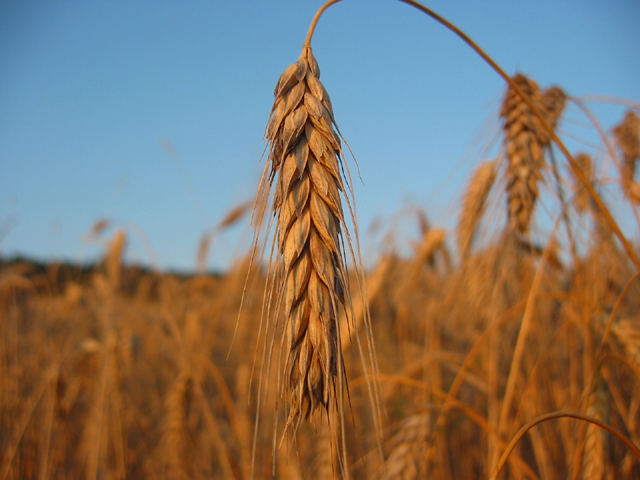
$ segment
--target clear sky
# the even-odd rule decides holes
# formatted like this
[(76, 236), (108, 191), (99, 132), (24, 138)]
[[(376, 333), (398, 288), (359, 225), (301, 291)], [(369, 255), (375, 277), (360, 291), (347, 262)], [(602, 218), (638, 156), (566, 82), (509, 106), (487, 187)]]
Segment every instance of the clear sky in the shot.
[[(95, 221), (104, 217), (131, 233), (127, 259), (143, 263), (157, 262), (163, 268), (193, 269), (200, 235), (217, 223), (230, 208), (252, 196), (263, 167), (264, 129), (273, 99), (273, 86), (284, 68), (297, 59), (307, 28), (321, 1), (214, 1), (3, 0), (0, 4), (0, 256), (23, 254), (40, 259), (95, 260), (103, 248), (85, 241), (84, 235)], [(452, 226), (460, 193), (472, 167), (485, 158), (496, 145), (499, 103), (504, 91), (503, 81), (456, 36), (413, 8), (393, 0), (346, 0), (330, 8), (319, 22), (312, 45), (339, 124), (359, 162), (362, 182), (353, 167), (358, 216), (366, 253), (376, 241), (366, 230), (376, 217), (389, 227), (394, 213), (412, 204), (425, 208), (433, 224)], [(571, 95), (604, 94), (640, 100), (640, 2), (636, 0), (439, 1), (428, 4), (474, 38), (510, 74), (518, 70), (534, 78), (543, 88), (556, 83)], [(251, 235), (247, 220), (216, 238), (208, 259), (210, 268), (224, 268), (245, 250)], [(569, 108), (562, 132), (577, 137), (572, 146), (586, 148), (581, 142), (600, 143), (576, 106)], [(590, 104), (606, 129), (621, 119), (623, 106), (596, 103)]]

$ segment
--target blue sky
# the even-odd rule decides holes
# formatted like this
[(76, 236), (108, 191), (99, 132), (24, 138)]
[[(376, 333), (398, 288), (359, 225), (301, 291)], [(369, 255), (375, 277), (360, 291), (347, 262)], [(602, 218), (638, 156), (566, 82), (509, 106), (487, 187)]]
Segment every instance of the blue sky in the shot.
[[(232, 207), (252, 196), (263, 168), (264, 128), (271, 107), (274, 84), (283, 69), (297, 58), (312, 16), (322, 2), (308, 1), (67, 1), (5, 0), (0, 5), (0, 256), (23, 254), (42, 259), (96, 260), (103, 247), (85, 242), (84, 235), (96, 219), (107, 218), (130, 233), (128, 260), (186, 270), (194, 267), (199, 238)], [(502, 80), (456, 36), (413, 8), (392, 0), (345, 0), (326, 11), (318, 24), (312, 45), (339, 124), (359, 162), (362, 181), (354, 174), (357, 213), (365, 252), (373, 252), (378, 238), (365, 232), (375, 218), (390, 227), (395, 213), (414, 204), (426, 210), (433, 224), (453, 226), (459, 197), (471, 168), (496, 150), (499, 103), (505, 87)], [(640, 67), (637, 61), (640, 42), (640, 1), (527, 1), (433, 1), (428, 5), (463, 29), (509, 73), (520, 70), (545, 87), (556, 83), (571, 95), (603, 94), (640, 100)], [(251, 235), (247, 220), (215, 238), (209, 260), (210, 268), (225, 268), (245, 251)], [(598, 146), (600, 142), (577, 108), (569, 106), (563, 128), (571, 148), (589, 148), (582, 141)], [(622, 117), (624, 106), (592, 102), (593, 111), (607, 130)]]

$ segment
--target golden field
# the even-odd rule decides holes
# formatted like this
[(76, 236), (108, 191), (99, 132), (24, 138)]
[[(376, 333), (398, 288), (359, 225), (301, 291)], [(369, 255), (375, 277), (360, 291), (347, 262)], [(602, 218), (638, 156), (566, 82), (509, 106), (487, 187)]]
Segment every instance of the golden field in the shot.
[[(95, 265), (41, 264), (22, 259), (0, 259), (0, 479), (253, 479), (356, 479), (481, 478), (610, 480), (640, 478), (640, 252), (638, 241), (640, 190), (635, 167), (640, 158), (639, 103), (625, 100), (620, 122), (605, 131), (594, 119), (592, 127), (600, 131), (602, 144), (589, 152), (569, 152), (559, 137), (566, 104), (573, 102), (588, 113), (584, 104), (557, 86), (542, 87), (522, 73), (509, 77), (500, 108), (501, 152), (493, 159), (479, 162), (456, 202), (457, 227), (431, 225), (426, 207), (400, 214), (419, 232), (409, 248), (398, 250), (393, 226), (365, 270), (357, 240), (368, 232), (355, 231), (353, 191), (343, 163), (346, 148), (310, 45), (315, 19), (298, 60), (285, 69), (276, 85), (266, 133), (268, 158), (255, 202), (240, 204), (204, 236), (197, 255), (198, 273), (182, 274), (145, 269), (124, 262), (129, 232), (98, 220), (88, 235), (105, 243), (103, 259)], [(204, 272), (213, 236), (238, 222), (248, 223), (249, 211), (256, 234), (254, 247), (223, 273)]]

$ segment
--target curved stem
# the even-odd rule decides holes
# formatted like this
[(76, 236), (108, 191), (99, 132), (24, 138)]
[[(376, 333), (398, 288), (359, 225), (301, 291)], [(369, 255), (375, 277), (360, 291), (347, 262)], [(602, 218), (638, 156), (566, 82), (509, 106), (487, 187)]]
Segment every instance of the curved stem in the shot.
[(310, 47), (311, 40), (317, 23), (320, 17), (327, 8), (334, 4), (342, 0), (329, 0), (319, 8), (314, 17), (308, 30), (303, 47)]
[(614, 435), (618, 438), (640, 459), (640, 449), (626, 436), (613, 427), (596, 419), (576, 412), (568, 411), (559, 411), (539, 416), (523, 426), (514, 436), (511, 440), (501, 456), (497, 465), (490, 478), (492, 480), (496, 479), (502, 470), (509, 456), (519, 441), (529, 429), (543, 422), (554, 419), (561, 418), (572, 418), (584, 421), (596, 425)]
[[(629, 257), (640, 271), (640, 259), (630, 243), (624, 235), (601, 198), (584, 174), (578, 167), (573, 157), (538, 109), (497, 63), (463, 31), (440, 15), (416, 1), (412, 0), (398, 0), (409, 5), (428, 15), (456, 34), (487, 62), (509, 85), (526, 104), (531, 111), (540, 121), (542, 127), (563, 153), (572, 167), (576, 170), (576, 175), (596, 204), (608, 224), (620, 241)], [(318, 19), (327, 8), (341, 0), (329, 0), (317, 11), (309, 28), (303, 47), (309, 47)]]

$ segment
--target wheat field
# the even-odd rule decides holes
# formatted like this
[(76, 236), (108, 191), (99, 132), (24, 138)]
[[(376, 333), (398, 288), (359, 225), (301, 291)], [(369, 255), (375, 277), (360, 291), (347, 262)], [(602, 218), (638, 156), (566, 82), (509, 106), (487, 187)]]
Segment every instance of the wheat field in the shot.
[[(564, 153), (561, 128), (566, 108), (587, 108), (558, 85), (541, 85), (524, 73), (514, 72), (507, 80), (500, 104), (500, 148), (497, 157), (479, 161), (456, 200), (456, 228), (431, 225), (427, 206), (402, 213), (419, 231), (408, 253), (397, 251), (395, 240), (381, 246), (372, 265), (362, 266), (353, 202), (346, 145), (310, 45), (315, 18), (299, 59), (286, 68), (275, 86), (272, 112), (265, 112), (268, 158), (255, 201), (240, 203), (203, 237), (196, 256), (197, 274), (181, 274), (151, 270), (122, 262), (130, 233), (98, 219), (88, 234), (105, 242), (103, 259), (95, 265), (44, 264), (24, 259), (0, 259), (0, 480), (37, 479), (332, 479), (448, 479), (477, 478), (610, 480), (640, 478), (640, 249), (638, 245), (640, 189), (635, 170), (640, 154), (640, 103), (628, 100), (616, 125), (591, 127), (600, 131), (602, 144), (591, 150)], [(254, 246), (224, 273), (207, 273), (206, 258), (213, 236), (240, 222), (254, 225)]]

